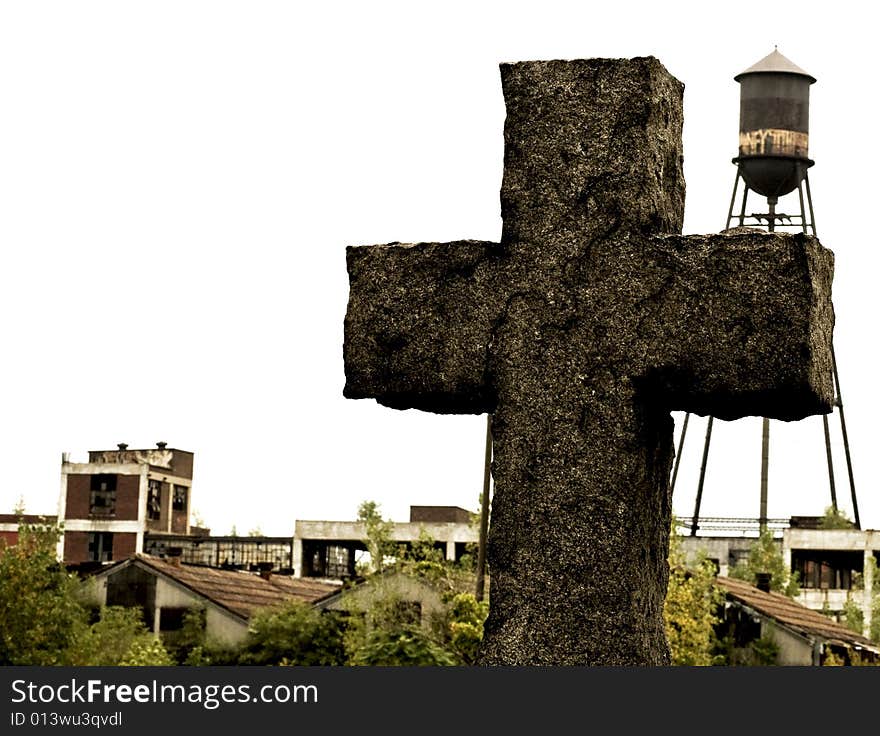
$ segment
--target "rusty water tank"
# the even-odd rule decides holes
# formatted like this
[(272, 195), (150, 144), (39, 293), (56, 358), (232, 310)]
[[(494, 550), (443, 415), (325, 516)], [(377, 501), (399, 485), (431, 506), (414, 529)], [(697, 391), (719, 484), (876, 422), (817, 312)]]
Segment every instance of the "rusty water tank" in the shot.
[(796, 189), (814, 162), (808, 158), (809, 110), (809, 89), (816, 79), (775, 50), (733, 79), (741, 84), (739, 138), (739, 156), (732, 161), (739, 165), (742, 176), (749, 188), (768, 198), (774, 200)]

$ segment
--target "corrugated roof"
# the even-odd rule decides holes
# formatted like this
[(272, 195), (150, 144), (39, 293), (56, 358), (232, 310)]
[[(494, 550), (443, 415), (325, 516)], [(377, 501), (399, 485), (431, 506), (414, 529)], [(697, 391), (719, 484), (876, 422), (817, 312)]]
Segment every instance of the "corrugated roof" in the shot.
[(139, 553), (134, 559), (177, 582), (245, 619), (249, 619), (258, 609), (294, 600), (312, 603), (339, 590), (339, 585), (308, 579), (277, 575), (272, 575), (268, 580), (255, 573), (182, 564), (176, 565), (164, 559)]
[(734, 599), (744, 604), (759, 613), (774, 619), (788, 628), (810, 638), (817, 638), (828, 641), (842, 642), (851, 646), (856, 646), (880, 653), (880, 647), (865, 637), (854, 632), (817, 611), (812, 610), (777, 592), (765, 592), (750, 584), (740, 580), (718, 576), (717, 583)]
[(742, 76), (754, 73), (788, 73), (802, 75), (808, 77), (812, 82), (816, 82), (815, 78), (804, 70), (799, 67), (775, 49), (769, 54), (747, 69), (734, 77), (734, 81), (739, 81)]

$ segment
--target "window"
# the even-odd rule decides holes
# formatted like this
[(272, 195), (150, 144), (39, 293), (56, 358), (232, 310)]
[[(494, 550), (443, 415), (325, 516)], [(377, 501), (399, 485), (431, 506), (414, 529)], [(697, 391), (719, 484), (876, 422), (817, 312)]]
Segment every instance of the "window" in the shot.
[(848, 590), (852, 588), (854, 575), (861, 573), (863, 566), (863, 553), (840, 550), (805, 550), (793, 549), (791, 559), (792, 571), (799, 575), (801, 589), (837, 589)]
[(160, 610), (160, 631), (164, 632), (173, 631), (178, 631), (182, 629), (184, 625), (184, 619), (185, 615), (189, 609), (181, 607), (162, 607)]
[(147, 503), (147, 514), (149, 520), (159, 520), (161, 515), (161, 485), (159, 480), (149, 480)]
[(174, 485), (172, 509), (175, 511), (186, 511), (187, 507), (187, 496), (188, 488), (184, 486)]
[(88, 552), (90, 561), (95, 561), (104, 562), (112, 560), (112, 553), (113, 533), (107, 532), (95, 532), (88, 535)]
[(115, 516), (116, 487), (117, 475), (96, 474), (91, 476), (90, 485), (90, 507), (89, 511), (90, 515), (101, 516)]

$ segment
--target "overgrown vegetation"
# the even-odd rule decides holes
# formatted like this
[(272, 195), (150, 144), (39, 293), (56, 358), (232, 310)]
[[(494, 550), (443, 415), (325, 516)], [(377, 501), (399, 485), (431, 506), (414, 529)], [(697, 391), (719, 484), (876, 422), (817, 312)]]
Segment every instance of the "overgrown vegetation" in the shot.
[(62, 665), (66, 666), (161, 665), (172, 663), (168, 653), (146, 628), (137, 610), (112, 607), (99, 609), (96, 616), (91, 604), (82, 597), (80, 582), (56, 560), (56, 546), (62, 532), (59, 526), (20, 523), (18, 544), (0, 548), (0, 665)]
[(673, 521), (670, 543), (669, 561), (670, 571), (664, 610), (664, 619), (672, 666), (703, 666), (723, 664), (723, 658), (720, 654), (715, 629), (720, 620), (718, 611), (724, 596), (715, 583), (715, 567), (708, 559), (700, 558), (696, 565), (687, 566), (676, 529), (676, 525)]
[(819, 523), (819, 528), (824, 529), (850, 529), (854, 528), (854, 523), (843, 510), (837, 509), (833, 506), (828, 506), (824, 511)]
[(410, 546), (396, 545), (390, 540), (391, 522), (382, 519), (378, 504), (364, 501), (359, 508), (359, 519), (365, 523), (366, 535), (365, 543), (373, 560), (381, 560), (381, 566), (373, 564), (361, 584), (352, 587), (343, 595), (340, 607), (346, 611), (344, 636), (347, 663), (353, 665), (465, 665), (475, 663), (489, 602), (477, 601), (472, 591), (474, 587), (474, 555), (466, 554), (457, 562), (446, 560), (444, 553), (425, 532)]
[(343, 630), (337, 617), (325, 614), (302, 602), (295, 601), (277, 608), (265, 609), (251, 618), (247, 639), (238, 656), (236, 663), (246, 665), (317, 665), (324, 666), (345, 664), (345, 653), (343, 645)]
[[(357, 515), (364, 523), (371, 564), (359, 567), (362, 577), (346, 585), (332, 610), (323, 611), (299, 601), (258, 612), (251, 620), (246, 640), (238, 647), (221, 646), (206, 637), (206, 610), (195, 607), (185, 614), (182, 629), (158, 639), (145, 627), (140, 609), (97, 608), (82, 597), (80, 582), (55, 560), (60, 527), (21, 524), (19, 545), (0, 551), (0, 664), (57, 665), (179, 665), (380, 666), (471, 665), (476, 663), (489, 604), (474, 597), (476, 549), (457, 562), (445, 559), (445, 550), (425, 533), (411, 546), (393, 543), (391, 522), (383, 519), (377, 503), (363, 502)], [(673, 666), (762, 665), (775, 663), (778, 649), (770, 639), (760, 639), (735, 648), (730, 630), (719, 640), (723, 595), (716, 583), (714, 565), (705, 558), (687, 566), (673, 522), (669, 554), (670, 574), (663, 615)], [(755, 583), (758, 571), (771, 574), (771, 588), (794, 596), (798, 582), (787, 572), (780, 550), (767, 531), (754, 544), (747, 560), (733, 570), (732, 576)], [(880, 580), (875, 569), (872, 637), (880, 638)], [(857, 592), (847, 607), (847, 624), (859, 632), (862, 624)]]
[[(852, 588), (843, 609), (845, 625), (854, 632), (864, 635), (864, 616), (863, 605), (865, 594), (865, 585), (867, 569), (864, 573), (855, 573)], [(872, 585), (869, 594), (871, 602), (871, 617), (869, 637), (874, 643), (880, 643), (880, 580), (878, 580), (878, 566), (875, 558), (870, 556), (867, 563), (870, 567), (870, 574)]]
[(797, 574), (792, 572), (786, 564), (780, 548), (774, 540), (772, 530), (764, 529), (750, 549), (747, 559), (736, 564), (730, 572), (730, 577), (748, 582), (753, 585), (757, 584), (757, 577), (759, 573), (770, 573), (770, 589), (792, 598), (798, 596), (800, 589)]

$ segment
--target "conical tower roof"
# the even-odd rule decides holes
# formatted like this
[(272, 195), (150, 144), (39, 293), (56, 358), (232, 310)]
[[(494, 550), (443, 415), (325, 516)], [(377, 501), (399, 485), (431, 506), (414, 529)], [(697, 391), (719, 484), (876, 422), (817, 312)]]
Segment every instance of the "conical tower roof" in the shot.
[(774, 47), (774, 51), (744, 71), (734, 77), (734, 81), (739, 81), (745, 75), (756, 73), (787, 73), (800, 75), (809, 78), (811, 83), (817, 82), (814, 77), (796, 65), (780, 53)]

